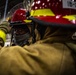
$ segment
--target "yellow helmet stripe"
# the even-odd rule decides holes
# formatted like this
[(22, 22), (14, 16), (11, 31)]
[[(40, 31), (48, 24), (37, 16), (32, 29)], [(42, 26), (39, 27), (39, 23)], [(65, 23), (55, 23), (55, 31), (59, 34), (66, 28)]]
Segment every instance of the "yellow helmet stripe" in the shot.
[(76, 20), (76, 15), (67, 15), (62, 18), (65, 18), (69, 20)]
[(31, 16), (55, 16), (55, 14), (50, 10), (52, 9), (39, 9), (37, 10), (31, 10)]
[[(30, 12), (31, 15), (29, 16), (55, 16), (55, 14), (49, 9), (39, 9), (37, 10), (31, 10), (31, 14)], [(30, 20), (24, 20), (24, 22), (29, 23), (32, 21)]]
[(24, 20), (25, 23), (29, 23), (33, 21), (31, 20)]

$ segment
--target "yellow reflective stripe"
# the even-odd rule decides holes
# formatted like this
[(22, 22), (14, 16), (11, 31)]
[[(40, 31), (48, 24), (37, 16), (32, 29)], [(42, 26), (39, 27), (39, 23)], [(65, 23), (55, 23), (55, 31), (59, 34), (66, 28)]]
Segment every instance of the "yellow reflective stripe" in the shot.
[(24, 20), (24, 22), (28, 23), (32, 22), (32, 20)]
[(4, 31), (0, 30), (0, 38), (4, 39), (2, 40), (5, 41), (6, 37), (6, 35)]
[(67, 15), (62, 18), (65, 18), (69, 20), (76, 20), (76, 15)]
[(55, 16), (55, 14), (50, 10), (52, 9), (39, 9), (37, 10), (31, 10), (31, 16)]

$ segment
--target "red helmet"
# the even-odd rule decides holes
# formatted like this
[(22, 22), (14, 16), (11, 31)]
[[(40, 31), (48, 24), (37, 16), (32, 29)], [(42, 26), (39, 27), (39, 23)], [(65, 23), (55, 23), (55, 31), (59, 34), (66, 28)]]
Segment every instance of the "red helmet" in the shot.
[(75, 6), (76, 1), (75, 3), (76, 0), (33, 0), (31, 7), (31, 16), (33, 16), (38, 19), (46, 22), (58, 23), (63, 24), (76, 24), (76, 4)]
[[(69, 4), (68, 3), (72, 2), (76, 1), (76, 0), (70, 0), (72, 1), (68, 0), (64, 1), (66, 0), (34, 0), (32, 4), (32, 8), (33, 10), (40, 9), (51, 9), (54, 14), (57, 15), (61, 15), (59, 14), (63, 15), (67, 15), (76, 14), (76, 8), (74, 7), (75, 8), (70, 7), (72, 8), (69, 7), (71, 4)], [(64, 2), (65, 4), (66, 5), (66, 1), (67, 2), (68, 2), (67, 4), (69, 5), (67, 8), (67, 6), (64, 6)], [(75, 3), (73, 3), (73, 4), (74, 4)]]
[(11, 21), (13, 22), (18, 21), (22, 21), (23, 23), (26, 18), (26, 10), (22, 8), (21, 8), (17, 10), (16, 10), (12, 16)]

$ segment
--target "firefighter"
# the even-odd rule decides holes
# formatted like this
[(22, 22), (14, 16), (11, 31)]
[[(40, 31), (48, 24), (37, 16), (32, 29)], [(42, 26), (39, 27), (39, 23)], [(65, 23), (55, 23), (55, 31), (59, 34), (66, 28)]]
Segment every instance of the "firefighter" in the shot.
[[(27, 2), (30, 0), (25, 0), (24, 3), (30, 3), (31, 6), (34, 6), (31, 9), (32, 10), (29, 17), (28, 15), (28, 19), (33, 21), (29, 24), (33, 26), (30, 28), (32, 31), (33, 43), (28, 46), (26, 45), (22, 46), (24, 47), (19, 46), (3, 47), (0, 48), (0, 75), (76, 75), (76, 52), (75, 54), (76, 48), (76, 44), (74, 39), (72, 39), (72, 35), (73, 35), (75, 31), (74, 27), (71, 26), (71, 24), (74, 25), (68, 20), (67, 20), (61, 16), (60, 17), (59, 19), (58, 16), (56, 20), (55, 16), (56, 17), (55, 15), (48, 6), (49, 4), (47, 3), (49, 3), (53, 2), (54, 0), (35, 0), (32, 2)], [(28, 12), (30, 12), (30, 8), (29, 10), (28, 8)], [(46, 6), (44, 7), (43, 7), (44, 4)], [(50, 19), (52, 19), (52, 23), (51, 21)], [(28, 20), (24, 20), (25, 22)], [(47, 4), (47, 7), (46, 9), (45, 7), (46, 7)], [(66, 25), (67, 23), (68, 27)], [(58, 2), (57, 0), (55, 1)], [(52, 1), (50, 2), (48, 1)], [(43, 11), (43, 15), (42, 13)], [(46, 5), (45, 4), (46, 2)]]
[[(20, 8), (21, 9), (17, 9), (14, 13), (11, 18), (11, 25), (9, 25), (13, 28), (11, 28), (12, 32), (12, 45), (18, 45), (23, 46), (27, 44), (28, 45), (31, 43), (28, 41), (30, 37), (31, 39), (30, 31), (28, 27), (30, 25), (27, 26), (25, 22), (23, 21), (26, 19), (27, 19), (26, 13), (26, 9)], [(15, 24), (15, 25), (14, 26), (14, 24)]]

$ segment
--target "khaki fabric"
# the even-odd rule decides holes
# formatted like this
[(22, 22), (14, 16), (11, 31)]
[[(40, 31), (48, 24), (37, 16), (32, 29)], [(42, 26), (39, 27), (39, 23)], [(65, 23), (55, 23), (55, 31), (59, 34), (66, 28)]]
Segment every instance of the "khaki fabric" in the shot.
[(48, 40), (43, 40), (39, 41), (34, 44), (29, 45), (31, 46), (26, 46), (22, 47), (18, 46), (5, 47), (1, 48), (0, 53), (0, 75), (76, 75), (76, 61), (75, 57), (76, 55), (71, 52), (71, 51), (65, 44), (61, 43), (55, 43), (57, 42), (53, 43), (47, 41), (50, 41), (50, 39), (46, 39)]
[(9, 25), (10, 25), (10, 23), (6, 21), (3, 21), (0, 25), (0, 30), (3, 30), (6, 34), (10, 32), (11, 28)]
[(52, 29), (48, 27), (49, 28), (46, 28), (45, 34), (42, 40), (40, 40), (40, 35), (36, 28), (35, 30), (36, 38), (36, 42), (33, 44), (28, 45), (30, 46), (25, 45), (24, 47), (16, 46), (4, 47), (0, 47), (0, 75), (76, 75), (76, 52), (75, 54), (76, 48), (76, 44), (75, 44), (70, 41), (71, 39), (70, 37), (72, 36), (73, 32), (64, 29), (64, 30), (60, 28), (58, 30), (57, 28), (53, 29)]

